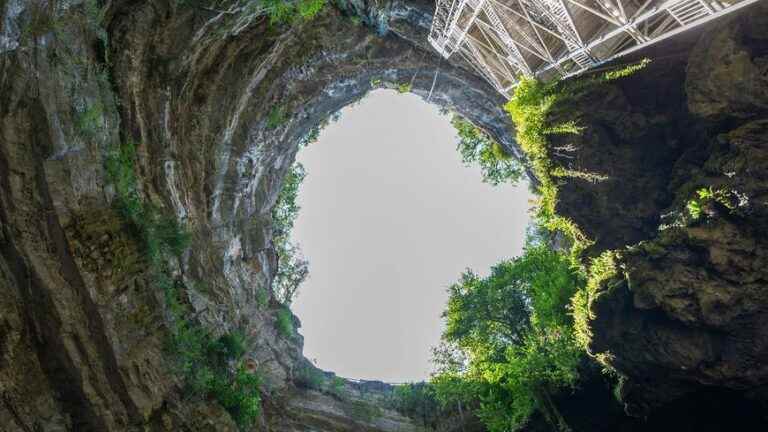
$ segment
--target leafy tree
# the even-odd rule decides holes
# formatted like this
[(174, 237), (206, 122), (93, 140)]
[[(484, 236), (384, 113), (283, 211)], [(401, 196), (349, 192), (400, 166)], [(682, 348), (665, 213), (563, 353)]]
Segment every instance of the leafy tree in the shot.
[(290, 241), (290, 234), (300, 209), (297, 203), (299, 187), (306, 176), (306, 172), (302, 164), (297, 162), (291, 167), (284, 180), (284, 184), (272, 213), (274, 236), (273, 241), (278, 257), (278, 268), (272, 288), (277, 300), (286, 305), (290, 305), (300, 285), (309, 275), (308, 262), (302, 255), (299, 247)]
[(445, 339), (455, 343), (461, 348), (467, 350), (480, 346), (492, 347), (501, 352), (508, 344), (519, 342), (529, 325), (529, 313), (521, 280), (517, 279), (511, 262), (502, 262), (492, 268), (490, 277), (482, 279), (470, 270), (462, 274), (460, 282), (451, 286), (448, 291), (450, 295), (447, 308), (443, 315), (446, 321)]
[(420, 421), (424, 427), (434, 427), (437, 423), (440, 413), (439, 404), (436, 398), (433, 387), (427, 383), (423, 382), (417, 383), (408, 383), (396, 386), (390, 402), (390, 406), (405, 415), (412, 418)]
[(451, 122), (458, 134), (459, 142), (457, 148), (461, 155), (463, 163), (467, 166), (474, 164), (479, 164), (482, 172), (483, 181), (496, 186), (502, 183), (519, 181), (525, 172), (522, 164), (515, 158), (507, 154), (503, 148), (486, 133), (461, 116), (454, 115)]
[(502, 262), (493, 267), (489, 276), (482, 279), (470, 271), (465, 272), (458, 283), (449, 288), (450, 298), (444, 315), (446, 322), (442, 345), (433, 353), (439, 370), (432, 380), (437, 400), (446, 405), (460, 402), (466, 405), (475, 401), (477, 415), (491, 432), (516, 430), (523, 426), (534, 411), (539, 411), (556, 430), (570, 430), (551, 399), (554, 392), (574, 385), (578, 377), (577, 369), (582, 353), (574, 338), (573, 321), (568, 309), (571, 297), (584, 286), (584, 277), (572, 268), (567, 257), (542, 245), (530, 245), (521, 257)]

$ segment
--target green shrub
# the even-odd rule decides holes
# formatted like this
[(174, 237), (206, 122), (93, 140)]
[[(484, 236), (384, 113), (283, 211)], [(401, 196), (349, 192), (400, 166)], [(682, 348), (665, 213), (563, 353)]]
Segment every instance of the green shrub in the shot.
[(740, 196), (736, 191), (723, 188), (714, 188), (710, 186), (706, 188), (700, 188), (696, 190), (695, 197), (689, 200), (686, 204), (686, 208), (690, 217), (694, 220), (698, 220), (703, 214), (706, 205), (712, 202), (718, 203), (733, 213), (737, 212), (738, 207), (745, 205), (748, 200), (744, 201), (747, 196)]
[(556, 430), (568, 430), (551, 398), (551, 394), (574, 385), (578, 377), (577, 367), (583, 354), (574, 337), (573, 322), (568, 309), (571, 297), (583, 287), (585, 282), (580, 273), (571, 266), (569, 258), (542, 245), (528, 246), (522, 256), (496, 265), (488, 277), (481, 278), (470, 271), (465, 272), (458, 283), (449, 288), (450, 296), (445, 314), (446, 324), (443, 336), (444, 343), (456, 346), (465, 361), (438, 359), (445, 367), (432, 379), (437, 399), (445, 403), (475, 400), (482, 401), (476, 412), (490, 432), (514, 430), (522, 426), (535, 411), (542, 413)]
[(238, 331), (233, 331), (235, 332), (226, 333), (218, 338), (214, 345), (210, 349), (222, 358), (228, 360), (241, 358), (246, 352), (245, 341), (244, 335)]
[(408, 383), (395, 386), (393, 392), (387, 405), (404, 415), (413, 419), (420, 421), (424, 427), (435, 427), (441, 416), (441, 412), (440, 408), (433, 385), (423, 382), (417, 383)]
[(244, 366), (240, 365), (237, 369), (234, 375), (224, 377), (224, 379), (214, 380), (211, 391), (214, 398), (228, 411), (235, 421), (241, 428), (246, 429), (253, 425), (255, 420), (260, 416), (261, 410), (261, 405), (260, 388), (261, 384), (259, 376), (245, 370)]
[(360, 400), (350, 401), (348, 408), (346, 408), (347, 411), (352, 418), (359, 421), (369, 423), (381, 416), (381, 409), (377, 406), (371, 404)]
[(319, 369), (309, 364), (304, 364), (299, 367), (294, 377), (294, 381), (298, 386), (309, 389), (320, 391), (325, 388), (326, 380), (324, 373)]
[(81, 113), (78, 114), (75, 125), (79, 133), (86, 138), (93, 138), (100, 130), (103, 127), (102, 118), (104, 114), (101, 103), (93, 103)]
[(261, 288), (263, 289), (258, 289), (256, 293), (256, 301), (260, 308), (266, 308), (269, 304), (270, 296), (270, 292), (266, 289)]
[(262, 0), (261, 7), (266, 8), (271, 24), (288, 24), (303, 20), (305, 21), (310, 20), (319, 14), (326, 5), (327, 0)]
[(501, 146), (482, 130), (461, 116), (454, 115), (451, 122), (457, 132), (459, 140), (457, 148), (461, 155), (463, 163), (467, 166), (477, 163), (480, 167), (483, 181), (496, 186), (503, 183), (510, 182), (514, 183), (519, 181), (525, 173), (524, 166), (516, 159), (507, 154)]
[(275, 297), (281, 304), (289, 306), (295, 297), (299, 287), (306, 279), (309, 273), (308, 262), (302, 255), (299, 247), (290, 241), (290, 234), (292, 230), (300, 208), (297, 203), (299, 187), (307, 175), (302, 164), (296, 162), (291, 167), (285, 177), (283, 186), (272, 212), (272, 223), (274, 235), (273, 244), (278, 257), (278, 268), (272, 284), (272, 291)]
[(412, 85), (409, 83), (399, 83), (397, 87), (397, 91), (400, 93), (407, 93), (411, 91), (412, 89)]
[(295, 330), (293, 320), (293, 315), (290, 310), (286, 307), (281, 307), (276, 314), (276, 327), (280, 335), (286, 338), (291, 338), (295, 336)]
[(267, 116), (266, 123), (266, 127), (269, 129), (274, 129), (284, 124), (288, 119), (286, 109), (281, 105), (275, 105), (269, 112)]
[(346, 395), (345, 390), (345, 380), (335, 375), (328, 383), (326, 390), (327, 393), (339, 399), (343, 399)]

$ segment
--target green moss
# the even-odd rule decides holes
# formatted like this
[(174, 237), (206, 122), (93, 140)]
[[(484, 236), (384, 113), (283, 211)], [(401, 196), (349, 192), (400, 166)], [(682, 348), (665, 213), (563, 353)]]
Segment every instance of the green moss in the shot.
[(266, 121), (266, 127), (269, 129), (274, 129), (284, 124), (288, 120), (287, 112), (284, 106), (281, 105), (277, 105), (272, 108), (268, 114)]
[(539, 204), (535, 215), (538, 223), (549, 230), (562, 232), (571, 240), (574, 263), (578, 262), (577, 258), (585, 248), (591, 244), (587, 238), (571, 220), (558, 215), (555, 210), (558, 190), (554, 174), (555, 168), (549, 152), (547, 134), (578, 133), (582, 130), (572, 123), (552, 124), (549, 119), (550, 112), (556, 103), (565, 98), (567, 91), (560, 83), (544, 83), (532, 78), (523, 78), (517, 88), (512, 98), (505, 107), (516, 127), (516, 139), (527, 156), (536, 177), (539, 181)]
[(268, 290), (266, 289), (259, 289), (256, 293), (256, 301), (260, 308), (265, 308), (268, 306), (270, 298), (270, 294)]
[(280, 335), (286, 338), (293, 338), (295, 335), (295, 330), (293, 322), (293, 316), (290, 310), (286, 307), (281, 307), (276, 314), (276, 327)]
[(300, 21), (308, 21), (316, 17), (324, 8), (327, 2), (326, 0), (297, 0), (293, 1), (281, 0), (262, 0), (262, 2), (252, 2), (253, 7), (266, 8), (271, 24), (291, 24)]
[(104, 114), (102, 105), (99, 103), (94, 103), (81, 113), (78, 114), (75, 124), (78, 131), (83, 137), (92, 137), (96, 135), (103, 125), (102, 120)]
[(606, 291), (606, 283), (617, 276), (618, 272), (616, 263), (617, 259), (617, 254), (613, 251), (606, 251), (598, 257), (593, 259), (590, 266), (586, 287), (576, 293), (572, 299), (571, 305), (574, 321), (574, 332), (577, 343), (584, 349), (588, 349), (592, 336), (590, 323), (595, 317), (591, 310), (591, 304), (601, 291)]

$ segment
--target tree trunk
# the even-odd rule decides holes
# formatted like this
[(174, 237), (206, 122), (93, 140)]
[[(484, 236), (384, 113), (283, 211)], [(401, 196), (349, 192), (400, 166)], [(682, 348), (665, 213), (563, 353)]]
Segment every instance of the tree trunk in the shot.
[(547, 421), (557, 432), (572, 432), (572, 430), (559, 411), (554, 403), (548, 390), (544, 389), (537, 392), (537, 397), (542, 413)]

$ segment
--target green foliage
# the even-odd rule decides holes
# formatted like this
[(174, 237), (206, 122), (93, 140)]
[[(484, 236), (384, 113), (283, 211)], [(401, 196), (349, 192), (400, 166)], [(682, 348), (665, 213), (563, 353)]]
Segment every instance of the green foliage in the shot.
[(421, 422), (424, 427), (434, 427), (440, 418), (441, 411), (439, 402), (436, 396), (435, 389), (431, 384), (423, 382), (417, 383), (408, 383), (396, 386), (388, 402), (388, 406), (404, 415)]
[(459, 138), (458, 149), (465, 165), (478, 164), (481, 168), (483, 181), (495, 186), (507, 182), (516, 182), (520, 180), (525, 172), (524, 167), (518, 160), (508, 155), (498, 143), (493, 140), (490, 136), (467, 120), (460, 116), (454, 115), (451, 122), (457, 132)]
[[(550, 136), (581, 133), (582, 129), (574, 120), (553, 121), (552, 114), (556, 107), (559, 115), (570, 113), (568, 103), (601, 83), (626, 76), (647, 65), (645, 61), (623, 69), (570, 81), (544, 83), (528, 78), (520, 82), (506, 108), (516, 126), (516, 137), (537, 178), (540, 200), (536, 216), (538, 230), (530, 234), (530, 241), (522, 257), (496, 264), (488, 277), (482, 278), (470, 271), (465, 272), (458, 283), (449, 288), (450, 298), (444, 315), (446, 322), (442, 345), (434, 353), (438, 370), (431, 380), (436, 400), (445, 406), (452, 404), (474, 404), (474, 411), (490, 432), (508, 432), (522, 428), (534, 412), (539, 412), (555, 431), (570, 431), (569, 427), (553, 401), (553, 395), (575, 386), (578, 379), (578, 367), (589, 342), (589, 303), (602, 285), (616, 274), (615, 256), (610, 253), (593, 260), (588, 279), (580, 263), (581, 253), (590, 243), (574, 223), (556, 214), (558, 177), (574, 176), (591, 181), (601, 181), (599, 174), (579, 172), (555, 165), (550, 148)], [(572, 245), (569, 257), (548, 248), (554, 233), (560, 231), (569, 239)], [(467, 145), (470, 152), (477, 147), (486, 148), (489, 160), (504, 159), (493, 153), (493, 145)]]
[(309, 273), (307, 260), (301, 255), (300, 248), (290, 241), (290, 234), (300, 209), (297, 202), (299, 188), (306, 176), (303, 165), (297, 162), (293, 164), (286, 175), (283, 186), (272, 212), (273, 230), (274, 234), (273, 243), (278, 256), (278, 269), (272, 284), (272, 290), (278, 301), (285, 305), (290, 305), (296, 294), (300, 285), (307, 277)]
[(266, 308), (269, 304), (270, 296), (270, 292), (266, 289), (258, 289), (256, 293), (256, 300), (258, 305), (262, 308)]
[(307, 21), (313, 19), (325, 6), (328, 0), (261, 0), (261, 7), (266, 8), (271, 24), (291, 24), (300, 21)]
[(696, 199), (691, 199), (687, 204), (687, 209), (690, 215), (694, 220), (699, 219), (702, 213), (702, 204), (700, 200)]
[(691, 217), (695, 220), (700, 218), (702, 214), (704, 206), (709, 202), (715, 200), (717, 196), (723, 195), (723, 192), (719, 190), (717, 192), (710, 187), (708, 188), (701, 188), (696, 191), (696, 197), (688, 201), (686, 207)]
[(294, 379), (294, 383), (301, 387), (314, 390), (319, 391), (334, 397), (339, 400), (344, 400), (348, 397), (345, 387), (346, 380), (334, 375), (329, 377), (331, 374), (324, 372), (308, 363), (305, 363), (297, 369)]
[(527, 156), (538, 182), (539, 204), (536, 217), (538, 223), (549, 230), (562, 232), (570, 241), (572, 246), (571, 255), (574, 264), (578, 265), (578, 258), (581, 252), (592, 243), (572, 221), (557, 214), (555, 210), (558, 190), (556, 176), (574, 176), (597, 182), (605, 178), (595, 173), (583, 173), (558, 167), (553, 163), (548, 136), (552, 135), (573, 134), (581, 134), (582, 128), (574, 120), (552, 123), (551, 114), (556, 107), (561, 112), (570, 112), (567, 107), (573, 100), (606, 82), (626, 77), (646, 67), (650, 62), (645, 59), (638, 63), (611, 70), (607, 72), (570, 80), (545, 83), (532, 78), (523, 78), (515, 89), (514, 95), (505, 107), (516, 127), (516, 139)]
[(212, 350), (224, 359), (239, 359), (246, 353), (245, 338), (241, 332), (231, 332), (223, 335), (212, 345)]
[(360, 26), (363, 24), (363, 20), (360, 17), (356, 16), (352, 16), (351, 15), (350, 20), (354, 26)]
[(597, 78), (598, 81), (611, 81), (627, 77), (632, 75), (638, 72), (646, 67), (650, 64), (651, 60), (647, 58), (643, 58), (640, 62), (633, 64), (628, 65), (622, 68), (613, 69), (605, 73)]
[(101, 103), (94, 103), (77, 116), (75, 123), (75, 125), (79, 133), (85, 137), (93, 137), (100, 131), (103, 125), (102, 120), (103, 114), (103, 108)]
[(179, 256), (189, 245), (190, 236), (174, 217), (164, 217), (159, 210), (143, 202), (134, 169), (135, 147), (129, 141), (110, 152), (106, 161), (106, 171), (115, 189), (116, 204), (123, 216), (142, 240), (150, 267), (152, 285), (163, 292), (166, 306), (170, 316), (169, 347), (174, 359), (174, 367), (184, 379), (188, 390), (194, 395), (213, 398), (225, 408), (241, 428), (249, 428), (260, 415), (260, 387), (258, 375), (246, 370), (242, 358), (246, 350), (246, 340), (240, 332), (230, 332), (216, 338), (197, 323), (188, 319), (190, 313), (189, 306), (181, 301), (181, 282), (173, 279), (167, 264), (169, 259)]
[(377, 406), (361, 400), (355, 400), (349, 402), (348, 408), (346, 410), (353, 419), (363, 422), (369, 423), (381, 416), (381, 409)]
[(274, 129), (284, 124), (288, 119), (286, 110), (284, 106), (280, 105), (275, 105), (269, 112), (267, 116), (266, 123), (266, 127), (269, 129)]
[(577, 256), (589, 243), (587, 239), (571, 221), (558, 215), (555, 210), (557, 199), (557, 185), (553, 173), (554, 167), (549, 154), (547, 134), (579, 133), (578, 127), (572, 123), (552, 124), (547, 119), (554, 105), (566, 97), (567, 93), (560, 82), (544, 83), (532, 78), (523, 78), (518, 86), (512, 98), (505, 107), (515, 124), (517, 141), (528, 157), (539, 184), (538, 191), (540, 196), (536, 219), (539, 224), (551, 231), (561, 231), (571, 240), (574, 247), (573, 256)]
[(345, 380), (335, 375), (330, 381), (326, 391), (330, 394), (340, 399), (345, 396), (345, 389), (344, 391), (345, 384)]
[(461, 349), (471, 349), (476, 346), (490, 347), (501, 351), (511, 344), (519, 344), (532, 326), (540, 327), (570, 324), (570, 318), (565, 311), (571, 297), (583, 283), (581, 276), (572, 269), (568, 260), (560, 254), (542, 246), (528, 247), (522, 256), (508, 261), (504, 261), (492, 267), (490, 276), (482, 279), (469, 270), (462, 275), (460, 283), (452, 285), (449, 289), (450, 296), (444, 317), (446, 321), (445, 339), (456, 342)]
[(276, 327), (278, 331), (283, 337), (287, 338), (291, 338), (295, 336), (295, 331), (292, 312), (286, 307), (282, 307), (277, 311), (276, 318)]
[(244, 366), (240, 364), (234, 374), (215, 381), (212, 389), (213, 397), (230, 413), (237, 424), (242, 428), (248, 428), (253, 426), (255, 420), (260, 416), (261, 410), (260, 388), (261, 384), (259, 376), (246, 370)]
[[(251, 426), (260, 414), (260, 379), (257, 375), (247, 370), (243, 362), (239, 361), (245, 352), (242, 335), (237, 332), (226, 334), (217, 339), (213, 338), (199, 326), (179, 319), (172, 334), (172, 348), (176, 358), (177, 370), (185, 377), (189, 391), (194, 395), (213, 398), (225, 408), (240, 427), (245, 429)], [(238, 364), (233, 368), (228, 365), (233, 360)]]
[(276, 236), (285, 236), (289, 234), (293, 227), (299, 211), (300, 207), (297, 202), (299, 188), (306, 177), (306, 171), (302, 163), (296, 162), (289, 169), (284, 179), (284, 183), (275, 205), (272, 211), (273, 229), (275, 232)]
[(143, 227), (142, 216), (144, 212), (144, 208), (142, 200), (137, 189), (137, 180), (134, 171), (134, 167), (135, 147), (131, 141), (122, 144), (108, 155), (106, 162), (106, 171), (115, 189), (117, 204), (122, 214), (129, 222), (137, 227)]
[(574, 322), (575, 337), (578, 345), (586, 351), (591, 341), (592, 335), (589, 322), (595, 317), (590, 310), (590, 303), (595, 299), (605, 282), (617, 276), (616, 253), (612, 251), (606, 251), (598, 257), (592, 260), (589, 271), (589, 274), (586, 286), (575, 294), (572, 299), (571, 306)]
[(301, 387), (309, 389), (321, 391), (325, 388), (326, 380), (325, 374), (319, 369), (307, 363), (308, 364), (303, 364), (297, 369), (294, 380), (295, 384)]
[(400, 93), (407, 93), (411, 91), (412, 89), (412, 85), (409, 83), (399, 83), (397, 87), (397, 91)]
[[(238, 12), (246, 16), (256, 17), (267, 16), (271, 25), (287, 25), (296, 24), (309, 21), (316, 17), (326, 6), (328, 0), (246, 0), (242, 6), (238, 8)], [(175, 0), (177, 7), (195, 7), (208, 9), (212, 6), (210, 0)], [(213, 3), (221, 5), (224, 1), (218, 0)]]
[(515, 430), (523, 426), (532, 413), (538, 409), (558, 431), (567, 429), (550, 395), (560, 389), (572, 387), (578, 378), (577, 367), (583, 353), (576, 343), (572, 318), (568, 311), (571, 297), (585, 286), (583, 278), (572, 266), (568, 257), (541, 245), (529, 246), (521, 257), (502, 262), (493, 267), (488, 277), (482, 279), (470, 271), (465, 272), (458, 283), (449, 288), (450, 297), (445, 314), (446, 324), (443, 339), (447, 345), (453, 344), (460, 353), (443, 351), (438, 362), (443, 368), (432, 380), (437, 400), (444, 404), (480, 400), (477, 414), (491, 432)]
[(706, 206), (710, 203), (714, 202), (718, 203), (732, 212), (736, 211), (744, 198), (737, 193), (723, 188), (716, 188), (710, 187), (706, 188), (699, 188), (696, 192), (695, 197), (689, 200), (686, 204), (686, 208), (690, 216), (694, 220), (698, 220), (702, 215)]

